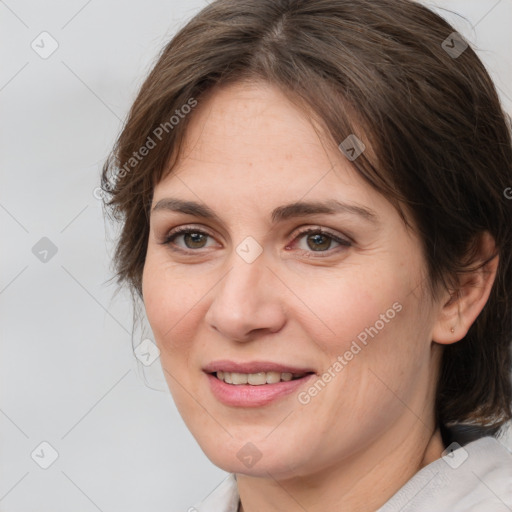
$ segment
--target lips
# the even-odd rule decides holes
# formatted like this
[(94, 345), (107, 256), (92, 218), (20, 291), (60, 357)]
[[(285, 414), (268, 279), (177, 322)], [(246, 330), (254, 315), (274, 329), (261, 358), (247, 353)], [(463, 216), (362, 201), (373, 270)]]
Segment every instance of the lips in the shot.
[(210, 363), (203, 367), (203, 371), (212, 374), (219, 372), (250, 374), (265, 372), (290, 373), (295, 376), (314, 373), (313, 369), (305, 367), (297, 367), (266, 361), (255, 361), (240, 363), (227, 360), (218, 360)]
[[(211, 362), (203, 368), (213, 395), (223, 404), (233, 407), (262, 407), (295, 392), (308, 381), (312, 378), (315, 372), (311, 368), (290, 366), (268, 361), (254, 361), (242, 363), (237, 363), (232, 361), (224, 360)], [(264, 377), (267, 382), (262, 382)]]

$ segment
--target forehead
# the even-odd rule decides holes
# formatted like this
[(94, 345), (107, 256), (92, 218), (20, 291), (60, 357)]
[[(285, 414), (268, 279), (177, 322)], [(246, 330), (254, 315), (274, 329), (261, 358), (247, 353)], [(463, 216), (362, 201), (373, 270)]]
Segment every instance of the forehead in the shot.
[(186, 131), (181, 156), (167, 176), (155, 188), (154, 203), (171, 190), (188, 199), (210, 202), (228, 196), (231, 202), (237, 199), (246, 204), (261, 207), (268, 202), (268, 209), (284, 202), (303, 200), (324, 200), (327, 196), (340, 200), (385, 205), (386, 201), (362, 179), (337, 147), (307, 113), (293, 104), (279, 88), (263, 82), (241, 82), (214, 89), (198, 102)]
[(253, 163), (281, 158), (288, 160), (300, 158), (315, 159), (326, 158), (322, 146), (322, 142), (315, 130), (312, 122), (303, 110), (297, 108), (280, 89), (264, 82), (239, 82), (214, 89), (204, 98), (199, 101), (185, 135), (185, 147), (188, 153), (192, 152), (194, 158), (203, 158), (207, 161), (218, 161), (225, 164), (234, 161), (250, 159)]

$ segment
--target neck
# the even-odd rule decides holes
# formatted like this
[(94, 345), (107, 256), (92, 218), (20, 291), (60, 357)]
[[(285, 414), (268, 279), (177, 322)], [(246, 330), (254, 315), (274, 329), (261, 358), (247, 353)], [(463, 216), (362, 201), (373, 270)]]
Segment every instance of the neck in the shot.
[[(262, 510), (269, 512), (275, 512), (283, 510), (317, 512), (328, 510), (342, 510), (346, 512), (373, 512), (387, 501), (418, 471), (440, 457), (444, 448), (439, 429), (429, 433), (420, 421), (416, 431), (411, 432), (407, 437), (400, 439), (395, 436), (384, 436), (361, 452), (335, 466), (326, 467), (315, 474), (280, 481), (273, 478), (263, 478), (237, 474), (238, 489), (241, 501), (239, 512), (256, 512)], [(388, 437), (394, 437), (394, 443)]]

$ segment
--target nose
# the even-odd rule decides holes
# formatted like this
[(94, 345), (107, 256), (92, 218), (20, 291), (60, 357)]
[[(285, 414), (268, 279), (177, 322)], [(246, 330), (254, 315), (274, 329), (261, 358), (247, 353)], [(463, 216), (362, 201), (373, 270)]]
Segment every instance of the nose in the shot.
[(279, 331), (284, 325), (286, 321), (285, 311), (282, 302), (283, 293), (282, 286), (274, 271), (269, 268), (263, 252), (253, 263), (248, 263), (236, 254), (233, 255), (231, 267), (212, 292), (213, 298), (205, 317), (206, 322), (214, 329), (228, 339), (241, 342), (251, 340), (258, 336)]

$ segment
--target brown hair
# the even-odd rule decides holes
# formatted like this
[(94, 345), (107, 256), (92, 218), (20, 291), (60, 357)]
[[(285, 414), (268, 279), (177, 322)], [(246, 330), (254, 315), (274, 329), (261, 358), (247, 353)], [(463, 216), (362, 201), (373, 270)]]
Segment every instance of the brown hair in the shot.
[(512, 153), (511, 130), (490, 77), (470, 46), (457, 56), (447, 50), (446, 42), (455, 30), (439, 16), (418, 3), (407, 0), (216, 0), (202, 10), (167, 44), (135, 100), (126, 123), (102, 172), (102, 187), (109, 195), (108, 210), (122, 225), (114, 259), (118, 282), (128, 284), (136, 297), (141, 297), (141, 282), (149, 233), (149, 211), (154, 187), (178, 160), (186, 127), (200, 96), (220, 85), (243, 80), (262, 80), (277, 86), (323, 124), (327, 133), (337, 145), (353, 132), (368, 142), (376, 157), (373, 162), (366, 151), (352, 163), (355, 169), (396, 207), (407, 226), (403, 205), (411, 215), (423, 244), (432, 296), (443, 286), (456, 291), (458, 276), (467, 270), (479, 236), (486, 229), (494, 238), (499, 256), (498, 272), (488, 301), (463, 340), (444, 348), (437, 391), (436, 415), (441, 426), (462, 422), (491, 427), (493, 433), (512, 416), (511, 361), (512, 319), (512, 201), (503, 194), (512, 184)]

